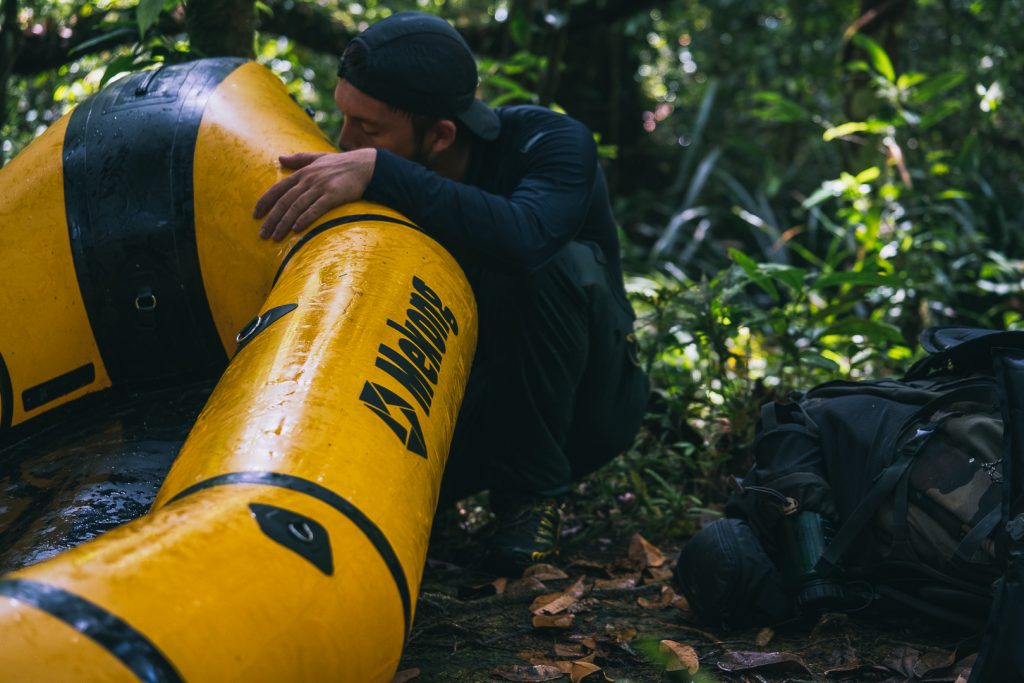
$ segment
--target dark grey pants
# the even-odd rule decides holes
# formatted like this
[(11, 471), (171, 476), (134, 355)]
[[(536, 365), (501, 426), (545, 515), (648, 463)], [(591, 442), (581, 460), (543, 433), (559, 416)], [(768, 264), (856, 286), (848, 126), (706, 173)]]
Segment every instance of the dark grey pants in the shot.
[(489, 271), (473, 276), (480, 318), (478, 347), (455, 432), (441, 493), (442, 505), (489, 488), (495, 497), (558, 496), (566, 494), (573, 480), (602, 466), (631, 444), (643, 417), (648, 389), (647, 379), (639, 366), (633, 329), (634, 315), (615, 276), (610, 275), (597, 244), (572, 242), (539, 271), (514, 277)]

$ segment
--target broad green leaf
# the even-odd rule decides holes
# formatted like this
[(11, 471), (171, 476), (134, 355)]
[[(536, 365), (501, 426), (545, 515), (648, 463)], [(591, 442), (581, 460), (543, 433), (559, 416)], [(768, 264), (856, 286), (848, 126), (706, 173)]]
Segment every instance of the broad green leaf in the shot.
[(802, 208), (809, 209), (832, 197), (836, 196), (836, 192), (830, 184), (824, 184), (802, 203)]
[(758, 271), (764, 274), (775, 278), (781, 281), (795, 291), (800, 291), (804, 286), (804, 281), (807, 271), (801, 268), (774, 263), (763, 263), (758, 265)]
[(515, 44), (521, 48), (526, 49), (529, 43), (531, 27), (528, 16), (525, 11), (514, 11), (509, 19), (508, 27), (510, 36)]
[(832, 372), (837, 372), (840, 368), (839, 364), (832, 360), (812, 351), (805, 351), (800, 354), (800, 363), (823, 369)]
[(148, 30), (156, 21), (163, 7), (163, 0), (139, 0), (136, 12), (136, 18), (140, 37), (144, 36)]
[(859, 173), (855, 178), (856, 182), (861, 184), (870, 182), (876, 179), (880, 176), (880, 170), (877, 166), (873, 166), (866, 169)]
[(918, 125), (923, 130), (927, 130), (949, 116), (962, 109), (964, 105), (962, 101), (947, 99), (942, 102), (937, 108), (924, 115), (921, 119)]
[(111, 31), (91, 38), (75, 46), (68, 54), (69, 57), (76, 57), (80, 54), (88, 50), (92, 47), (109, 41), (114, 41), (118, 39), (135, 33), (136, 29), (130, 26), (124, 26)]
[(102, 77), (100, 81), (100, 88), (104, 87), (110, 80), (119, 74), (134, 70), (139, 66), (135, 63), (136, 55), (132, 54), (128, 54), (117, 58), (110, 62), (105, 69)]
[(811, 117), (805, 109), (795, 102), (775, 92), (767, 91), (761, 91), (753, 95), (753, 99), (762, 106), (753, 112), (755, 116), (767, 120), (781, 122), (796, 122), (810, 119)]
[(927, 77), (925, 74), (917, 72), (913, 72), (911, 73), (906, 73), (899, 76), (896, 82), (896, 85), (899, 90), (904, 91), (924, 81)]
[(888, 323), (863, 318), (849, 317), (838, 321), (825, 330), (822, 336), (833, 335), (849, 336), (860, 335), (874, 339), (897, 342), (903, 341), (902, 332), (895, 326)]
[(827, 129), (823, 134), (824, 141), (830, 141), (836, 138), (859, 132), (882, 133), (887, 131), (893, 124), (887, 121), (872, 120), (861, 122), (849, 122)]
[(892, 64), (884, 48), (875, 41), (862, 33), (856, 33), (852, 39), (853, 43), (862, 49), (868, 54), (869, 62), (874, 69), (889, 82), (894, 82), (896, 78), (895, 72)]
[(868, 286), (899, 286), (899, 282), (895, 277), (887, 275), (861, 271), (859, 272), (842, 271), (827, 273), (821, 276), (811, 285), (812, 289), (818, 290), (833, 286), (845, 285)]
[(759, 272), (758, 264), (752, 259), (735, 248), (730, 248), (728, 251), (730, 258), (740, 266), (750, 279), (772, 297), (775, 301), (779, 301), (779, 296), (778, 291), (771, 279), (765, 276)]
[(859, 132), (867, 131), (869, 127), (866, 122), (849, 122), (827, 129), (823, 134), (824, 141), (830, 141), (838, 137), (842, 137)]
[(966, 74), (962, 72), (950, 72), (932, 77), (919, 86), (915, 88), (910, 98), (911, 104), (922, 104), (927, 102), (937, 95), (949, 90), (961, 83), (964, 79)]
[(974, 198), (972, 194), (965, 191), (953, 189), (949, 189), (939, 193), (935, 196), (938, 199), (944, 200), (949, 199), (969, 199)]

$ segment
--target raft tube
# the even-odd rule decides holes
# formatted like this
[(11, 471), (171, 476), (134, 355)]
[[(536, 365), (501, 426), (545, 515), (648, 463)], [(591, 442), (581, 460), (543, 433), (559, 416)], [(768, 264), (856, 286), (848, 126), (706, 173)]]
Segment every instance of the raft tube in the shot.
[[(147, 515), (53, 559), (0, 577), (0, 670), (20, 681), (305, 681), (389, 681), (395, 670), (412, 621), (439, 484), (475, 345), (476, 305), (462, 271), (446, 251), (397, 212), (361, 202), (327, 214), (315, 227), (280, 244), (260, 241), (250, 212), (260, 194), (282, 174), (275, 164), (278, 154), (333, 149), (275, 76), (254, 63), (206, 59), (120, 80), (55, 125), (0, 172), (0, 255), (14, 266), (0, 274), (0, 309), (39, 326), (24, 334), (2, 330), (4, 429), (106, 387), (216, 371), (233, 355)], [(45, 272), (45, 288), (31, 278)]]

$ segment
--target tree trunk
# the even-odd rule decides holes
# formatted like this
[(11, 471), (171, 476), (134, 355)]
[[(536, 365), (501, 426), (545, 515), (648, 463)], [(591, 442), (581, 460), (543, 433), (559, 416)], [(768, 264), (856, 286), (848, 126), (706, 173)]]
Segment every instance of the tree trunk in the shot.
[(254, 43), (256, 24), (255, 0), (189, 0), (186, 5), (186, 27), (190, 38), (191, 52), (200, 57), (212, 57), (227, 56), (251, 59), (255, 58)]

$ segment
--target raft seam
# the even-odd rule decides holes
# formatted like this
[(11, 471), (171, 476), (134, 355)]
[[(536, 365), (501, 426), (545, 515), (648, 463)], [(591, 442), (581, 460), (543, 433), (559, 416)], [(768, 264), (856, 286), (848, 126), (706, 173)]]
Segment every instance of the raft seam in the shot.
[(374, 547), (389, 570), (399, 593), (403, 608), (405, 640), (408, 640), (411, 624), (411, 600), (408, 582), (401, 563), (392, 546), (378, 526), (351, 502), (338, 494), (315, 482), (289, 474), (266, 471), (246, 471), (222, 474), (199, 482), (179, 492), (168, 501), (167, 506), (204, 489), (227, 485), (252, 484), (271, 486), (287, 489), (308, 495), (334, 508), (350, 520), (366, 537)]
[(16, 600), (51, 615), (94, 641), (122, 663), (143, 683), (183, 683), (184, 679), (167, 658), (146, 636), (122, 619), (99, 605), (71, 592), (48, 583), (23, 579), (0, 579), (0, 594)]
[(272, 286), (276, 285), (285, 268), (295, 254), (312, 239), (326, 231), (333, 228), (365, 220), (370, 220), (401, 225), (422, 232), (421, 228), (413, 223), (385, 215), (371, 214), (357, 214), (330, 220), (315, 227), (307, 232), (300, 240), (296, 242), (285, 256), (273, 279)]

